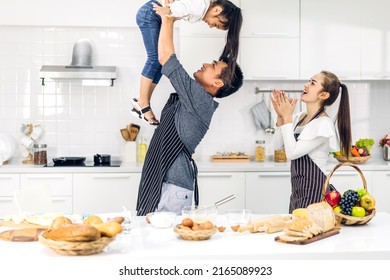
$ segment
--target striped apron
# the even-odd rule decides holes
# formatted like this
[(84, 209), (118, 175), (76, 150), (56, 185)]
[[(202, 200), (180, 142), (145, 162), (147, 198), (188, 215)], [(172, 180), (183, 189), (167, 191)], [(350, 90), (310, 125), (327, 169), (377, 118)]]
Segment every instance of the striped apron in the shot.
[(189, 161), (191, 161), (194, 168), (195, 177), (194, 196), (195, 205), (198, 205), (199, 198), (197, 180), (197, 169), (191, 153), (186, 149), (177, 132), (175, 124), (175, 119), (176, 105), (179, 99), (178, 93), (172, 93), (169, 98), (162, 111), (160, 122), (154, 133), (149, 146), (143, 167), (142, 172), (138, 195), (137, 206), (137, 215), (142, 216), (155, 211), (161, 198), (161, 192), (164, 178), (167, 171), (169, 169), (180, 153), (184, 151)]
[[(299, 208), (306, 208), (309, 204), (316, 203), (322, 201), (322, 192), (326, 177), (322, 170), (316, 165), (310, 157), (307, 154), (297, 159), (291, 160), (291, 184), (292, 186), (290, 200), (289, 212), (292, 213), (293, 210)], [(325, 110), (321, 109), (312, 117), (310, 121), (319, 117)], [(294, 129), (302, 123), (305, 117), (298, 122)], [(294, 134), (296, 140), (298, 140), (299, 134)]]

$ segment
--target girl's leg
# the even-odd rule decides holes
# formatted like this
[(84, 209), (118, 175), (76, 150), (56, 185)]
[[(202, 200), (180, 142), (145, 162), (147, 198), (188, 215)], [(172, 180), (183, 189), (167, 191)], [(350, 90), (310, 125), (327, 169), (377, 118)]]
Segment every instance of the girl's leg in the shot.
[[(141, 7), (137, 14), (137, 23), (140, 29), (147, 54), (147, 60), (142, 71), (142, 75), (140, 81), (140, 92), (138, 100), (138, 104), (141, 109), (149, 106), (152, 94), (161, 77), (161, 69), (162, 67), (158, 60), (158, 41), (161, 24), (161, 17), (153, 11), (151, 2), (147, 2), (144, 6)], [(155, 117), (154, 113), (151, 110), (144, 113), (144, 117), (153, 124), (159, 124)]]

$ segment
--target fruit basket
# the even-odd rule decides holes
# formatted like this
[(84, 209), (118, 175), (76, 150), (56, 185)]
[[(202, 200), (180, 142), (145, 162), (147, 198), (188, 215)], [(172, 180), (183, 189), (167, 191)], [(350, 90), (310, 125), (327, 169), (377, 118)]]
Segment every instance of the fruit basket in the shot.
[(211, 229), (207, 230), (198, 230), (184, 229), (180, 228), (180, 224), (174, 227), (174, 232), (178, 234), (182, 239), (187, 240), (197, 241), (210, 239), (211, 236), (216, 233), (217, 229), (215, 226)]
[[(367, 223), (375, 216), (376, 212), (375, 207), (372, 211), (368, 211), (366, 212), (366, 216), (362, 217), (358, 217), (347, 215), (334, 211), (334, 213), (336, 217), (337, 222), (338, 222), (345, 225), (362, 225)], [(328, 175), (324, 184), (322, 195), (325, 199), (326, 192), (328, 188), (330, 179), (335, 171), (339, 168), (343, 166), (350, 166), (354, 168), (359, 174), (362, 180), (364, 189), (367, 190), (367, 185), (366, 180), (361, 170), (354, 164), (350, 162), (343, 162), (345, 163), (340, 163), (335, 166)]]
[(39, 235), (39, 242), (40, 242), (54, 251), (59, 254), (64, 255), (73, 256), (90, 255), (100, 253), (108, 244), (114, 240), (114, 237), (108, 238), (110, 237), (102, 237), (95, 241), (81, 242), (58, 241), (46, 238), (45, 234), (46, 230)]
[(334, 156), (338, 161), (343, 163), (344, 162), (349, 162), (355, 164), (362, 164), (368, 161), (371, 157), (372, 156), (366, 156), (356, 157), (352, 156), (347, 159), (344, 155), (334, 155)]

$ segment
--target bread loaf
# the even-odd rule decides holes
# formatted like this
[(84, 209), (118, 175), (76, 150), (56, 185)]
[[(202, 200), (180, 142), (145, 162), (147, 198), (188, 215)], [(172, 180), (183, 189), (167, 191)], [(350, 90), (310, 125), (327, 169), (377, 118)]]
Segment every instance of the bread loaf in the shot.
[(85, 219), (83, 223), (86, 224), (94, 226), (96, 226), (103, 223), (103, 221), (100, 217), (95, 215), (92, 215), (90, 216)]
[(307, 207), (307, 211), (308, 219), (312, 220), (313, 222), (322, 228), (323, 232), (326, 232), (333, 229), (335, 226), (336, 220), (333, 211), (332, 207), (326, 202), (321, 202), (317, 203), (311, 204)]
[(68, 218), (64, 216), (62, 216), (55, 218), (52, 222), (51, 227), (50, 225), (50, 229), (57, 229), (62, 226), (66, 224), (72, 224), (72, 221)]
[(49, 229), (46, 233), (46, 238), (58, 241), (93, 241), (98, 239), (102, 236), (99, 230), (93, 226), (85, 224), (63, 224), (57, 228), (53, 229)]
[(108, 222), (106, 223), (100, 224), (96, 226), (102, 236), (112, 237), (122, 232), (123, 228), (122, 228), (121, 224), (120, 224), (116, 222)]

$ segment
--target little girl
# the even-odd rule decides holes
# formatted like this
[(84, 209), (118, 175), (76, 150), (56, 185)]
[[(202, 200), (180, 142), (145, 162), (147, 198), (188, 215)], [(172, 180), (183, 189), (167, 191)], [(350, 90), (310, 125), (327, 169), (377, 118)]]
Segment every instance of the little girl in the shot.
[[(138, 9), (136, 18), (137, 23), (141, 31), (147, 55), (147, 60), (141, 74), (139, 99), (133, 98), (131, 102), (133, 106), (132, 114), (152, 125), (158, 125), (159, 121), (156, 119), (150, 106), (150, 102), (152, 94), (162, 75), (161, 70), (162, 67), (158, 60), (158, 41), (161, 24), (161, 16), (170, 16), (186, 20), (192, 23), (203, 21), (208, 24), (210, 28), (215, 27), (222, 30), (228, 30), (226, 43), (220, 58), (229, 57), (228, 69), (234, 69), (235, 67), (238, 54), (239, 40), (239, 35), (242, 23), (242, 18), (241, 9), (228, 0), (185, 0), (167, 1), (172, 3), (162, 6), (159, 0), (150, 0)], [(229, 75), (233, 75), (234, 71), (229, 71)]]

